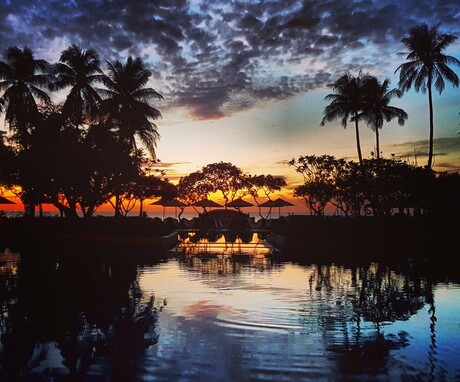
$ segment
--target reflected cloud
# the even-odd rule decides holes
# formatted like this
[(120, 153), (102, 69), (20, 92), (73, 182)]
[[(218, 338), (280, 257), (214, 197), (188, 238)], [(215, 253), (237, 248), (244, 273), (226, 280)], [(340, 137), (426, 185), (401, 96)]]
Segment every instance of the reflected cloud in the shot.
[[(244, 265), (239, 276), (209, 275), (182, 269), (183, 263), (174, 258), (144, 266), (125, 251), (118, 253), (111, 247), (102, 253), (89, 246), (51, 251), (47, 242), (46, 251), (23, 252), (20, 265), (21, 285), (12, 284), (0, 274), (0, 303), (5, 315), (0, 317), (1, 361), (0, 378), (13, 381), (20, 371), (48, 373), (47, 364), (54, 368), (56, 378), (60, 368), (74, 380), (105, 380), (124, 381), (153, 379), (218, 381), (287, 379), (294, 380), (364, 379), (373, 380), (376, 376), (410, 378), (429, 371), (432, 377), (455, 378), (456, 363), (448, 364), (458, 353), (455, 347), (448, 357), (440, 349), (449, 349), (458, 337), (455, 327), (458, 307), (453, 303), (458, 296), (458, 288), (434, 283), (434, 278), (445, 281), (446, 275), (433, 271), (431, 265), (421, 269), (415, 259), (406, 265), (402, 256), (395, 262), (356, 264), (348, 258), (347, 267), (324, 261), (320, 264), (299, 265), (286, 255), (281, 266), (262, 273)], [(408, 368), (397, 352), (406, 347), (410, 353), (406, 359), (414, 365)], [(154, 302), (153, 290), (169, 300)], [(452, 341), (439, 333), (452, 333)], [(403, 326), (405, 322), (419, 313), (423, 313)], [(441, 295), (450, 289), (451, 297)], [(421, 308), (429, 306), (428, 315)]]
[(189, 319), (193, 319), (201, 322), (205, 321), (209, 321), (214, 322), (219, 315), (224, 314), (230, 314), (234, 311), (227, 306), (214, 304), (210, 301), (202, 300), (204, 301), (198, 301), (184, 308), (184, 317)]

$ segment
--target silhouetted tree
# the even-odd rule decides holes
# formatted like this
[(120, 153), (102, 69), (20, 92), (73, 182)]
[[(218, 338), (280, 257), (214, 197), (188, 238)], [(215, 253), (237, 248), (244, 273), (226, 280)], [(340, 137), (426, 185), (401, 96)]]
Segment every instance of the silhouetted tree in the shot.
[(17, 168), (15, 158), (15, 153), (11, 146), (5, 144), (5, 136), (4, 132), (0, 132), (0, 186), (8, 189), (14, 186), (15, 182), (15, 175)]
[(55, 64), (54, 71), (56, 78), (53, 86), (57, 89), (62, 89), (70, 86), (70, 91), (64, 103), (62, 111), (64, 115), (77, 125), (81, 124), (85, 115), (94, 115), (96, 111), (97, 105), (101, 100), (100, 96), (93, 87), (94, 82), (101, 82), (103, 79), (102, 71), (99, 66), (100, 64), (98, 53), (93, 49), (83, 50), (77, 45), (73, 44), (66, 49), (62, 51), (59, 63)]
[(164, 175), (161, 171), (154, 175), (149, 175), (143, 174), (139, 175), (138, 179), (134, 183), (132, 192), (134, 198), (138, 199), (140, 204), (139, 215), (141, 218), (143, 215), (143, 201), (149, 198), (156, 197), (161, 197), (167, 200), (171, 200), (175, 198), (177, 194), (177, 190), (176, 186), (170, 183), (168, 179), (163, 179)]
[[(258, 207), (260, 204), (258, 199), (259, 197), (259, 192), (262, 192), (267, 199), (270, 200), (270, 195), (277, 191), (280, 191), (282, 187), (286, 186), (286, 181), (281, 177), (276, 177), (269, 174), (267, 175), (255, 175), (253, 176), (249, 175), (245, 176), (243, 181), (249, 193)], [(262, 219), (261, 209), (259, 207), (259, 215)]]
[(41, 110), (39, 122), (30, 137), (30, 148), (19, 152), (17, 158), (19, 165), (18, 183), (22, 189), (22, 198), (26, 197), (27, 201), (33, 204), (31, 208), (44, 202), (52, 203), (60, 210), (62, 215), (73, 217), (77, 217), (77, 199), (78, 192), (82, 187), (84, 170), (82, 166), (81, 143), (81, 132), (72, 125), (68, 119), (64, 118), (59, 109), (50, 106)]
[(334, 186), (330, 182), (324, 181), (312, 181), (296, 187), (294, 191), (294, 196), (298, 197), (307, 208), (315, 215), (323, 217), (326, 205), (330, 202), (334, 195)]
[[(124, 144), (119, 142), (117, 135), (103, 121), (90, 125), (88, 130), (84, 135), (82, 146), (83, 154), (81, 158), (81, 170), (85, 175), (85, 186), (80, 190), (78, 202), (84, 216), (89, 217), (93, 215), (97, 208), (112, 198), (120, 187), (121, 179), (129, 167), (126, 163), (131, 163), (129, 156), (129, 151)], [(134, 169), (129, 171), (130, 175)]]
[(346, 128), (349, 119), (353, 118), (355, 125), (355, 131), (357, 148), (359, 163), (362, 163), (362, 156), (360, 142), (358, 122), (358, 113), (362, 110), (363, 98), (363, 83), (369, 78), (369, 74), (365, 74), (360, 71), (357, 77), (352, 76), (349, 72), (345, 72), (342, 76), (333, 83), (327, 86), (335, 92), (326, 96), (324, 100), (331, 101), (329, 105), (324, 110), (324, 116), (321, 122), (322, 127), (326, 122), (330, 122), (336, 119), (340, 119), (343, 127)]
[(432, 91), (433, 84), (441, 94), (445, 87), (445, 80), (450, 82), (457, 88), (459, 84), (459, 79), (453, 70), (449, 68), (449, 64), (460, 65), (460, 61), (454, 57), (443, 54), (443, 51), (458, 38), (453, 35), (439, 32), (439, 24), (430, 28), (427, 24), (423, 23), (410, 29), (409, 34), (401, 40), (404, 45), (408, 50), (406, 58), (408, 61), (400, 65), (395, 72), (400, 71), (399, 87), (404, 91), (408, 91), (413, 86), (416, 91), (428, 92), (429, 112), (430, 126), (428, 167), (431, 168), (433, 163), (434, 121)]
[(127, 202), (127, 203), (134, 198), (132, 188), (139, 176), (141, 162), (143, 155), (142, 150), (137, 150), (133, 153), (128, 145), (123, 142), (117, 142), (117, 146), (122, 150), (122, 154), (115, 163), (114, 170), (116, 170), (113, 179), (112, 197), (108, 200), (114, 209), (116, 218), (123, 215), (122, 211), (128, 209), (122, 205)]
[(337, 162), (334, 179), (335, 189), (333, 197), (330, 201), (334, 206), (346, 216), (360, 216), (366, 202), (366, 198), (363, 190), (364, 178), (364, 173), (362, 169), (362, 165), (352, 161), (345, 161), (341, 160)]
[(104, 80), (104, 84), (108, 89), (98, 89), (104, 99), (101, 103), (101, 110), (103, 114), (108, 116), (109, 120), (114, 126), (119, 135), (120, 139), (128, 143), (134, 152), (137, 150), (136, 137), (139, 138), (153, 159), (157, 158), (155, 152), (156, 143), (159, 138), (157, 127), (153, 121), (161, 117), (161, 112), (147, 103), (154, 99), (163, 99), (163, 96), (157, 92), (152, 88), (146, 86), (151, 75), (151, 72), (145, 68), (143, 61), (139, 58), (133, 59), (130, 55), (124, 65), (119, 60), (112, 63), (108, 62), (108, 67), (109, 71), (108, 75)]
[(178, 184), (178, 199), (187, 205), (191, 205), (196, 202), (208, 198), (208, 194), (212, 192), (212, 185), (205, 181), (204, 175), (200, 170), (195, 172), (191, 173), (184, 177), (181, 177)]
[(221, 192), (225, 200), (225, 205), (231, 200), (233, 200), (238, 191), (244, 187), (243, 182), (243, 173), (241, 169), (230, 163), (226, 162), (220, 162), (218, 163), (213, 163), (203, 167), (201, 171), (204, 177), (204, 182), (208, 183), (211, 187), (211, 192)]
[(450, 218), (454, 219), (460, 212), (460, 173), (456, 172), (455, 173), (441, 172), (436, 174), (431, 190), (431, 202), (429, 207), (431, 208), (429, 212), (433, 215), (437, 215), (446, 218)]
[(397, 117), (399, 125), (403, 125), (408, 117), (407, 113), (402, 109), (388, 105), (394, 96), (401, 97), (402, 91), (398, 89), (389, 90), (390, 81), (387, 79), (380, 83), (376, 77), (371, 76), (365, 80), (363, 87), (364, 101), (362, 111), (359, 115), (359, 118), (364, 120), (375, 131), (376, 137), (376, 158), (380, 159), (379, 133), (379, 129), (382, 129), (384, 121), (388, 122)]
[(48, 86), (50, 82), (49, 70), (50, 66), (45, 60), (35, 59), (32, 50), (26, 46), (22, 49), (15, 46), (7, 48), (5, 55), (6, 62), (0, 62), (0, 89), (3, 93), (0, 99), (0, 104), (5, 114), (5, 120), (9, 127), (13, 130), (15, 139), (23, 148), (28, 147), (28, 140), (33, 129), (39, 117), (36, 100), (46, 103), (50, 103), (50, 99), (48, 95), (42, 88)]
[(407, 185), (411, 182), (417, 185), (418, 179), (414, 176), (417, 168), (411, 166), (403, 162), (381, 158), (380, 160), (373, 159), (365, 160), (362, 167), (363, 175), (361, 184), (362, 190), (374, 216), (388, 216), (392, 214), (394, 208), (402, 208), (406, 206), (414, 206), (414, 188)]
[(334, 178), (339, 166), (343, 165), (343, 160), (338, 160), (334, 157), (329, 155), (315, 156), (317, 155), (311, 155), (307, 156), (301, 156), (297, 159), (292, 159), (288, 164), (294, 167), (296, 171), (303, 176), (304, 184), (296, 187), (293, 194), (300, 199), (309, 209), (313, 213), (317, 215), (323, 215), (326, 205), (334, 195), (335, 189)]
[(131, 180), (123, 185), (123, 192), (121, 196), (121, 200), (120, 207), (126, 217), (132, 209), (133, 210), (138, 200), (140, 203), (140, 209), (139, 216), (142, 217), (143, 213), (143, 201), (148, 198), (155, 197), (163, 197), (173, 199), (176, 193), (176, 188), (167, 180), (162, 178), (164, 174), (160, 172), (156, 175), (146, 176), (140, 164), (139, 172), (137, 176), (133, 176)]

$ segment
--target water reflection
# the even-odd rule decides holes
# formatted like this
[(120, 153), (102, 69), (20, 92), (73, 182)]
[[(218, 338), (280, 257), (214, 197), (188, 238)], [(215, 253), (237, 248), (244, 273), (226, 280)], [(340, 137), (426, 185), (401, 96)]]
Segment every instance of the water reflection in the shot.
[[(310, 350), (314, 349), (328, 359), (335, 359), (335, 367), (327, 366), (332, 374), (326, 377), (330, 380), (340, 379), (340, 375), (362, 374), (370, 376), (384, 375), (388, 378), (406, 373), (409, 378), (414, 371), (408, 365), (399, 362), (393, 353), (410, 346), (411, 333), (417, 326), (410, 322), (401, 330), (392, 330), (392, 322), (407, 322), (424, 310), (434, 292), (432, 283), (424, 276), (399, 272), (399, 267), (392, 268), (387, 265), (373, 264), (347, 268), (335, 265), (314, 265), (299, 267), (285, 262), (267, 270), (262, 278), (257, 278), (248, 265), (242, 263), (238, 274), (229, 273), (211, 279), (207, 276), (200, 279), (189, 268), (180, 267), (178, 273), (170, 271), (169, 276), (173, 285), (182, 284), (180, 288), (194, 290), (190, 293), (176, 294), (175, 305), (168, 311), (175, 323), (185, 330), (174, 333), (178, 336), (188, 338), (188, 328), (204, 325), (202, 342), (213, 342), (205, 334), (206, 330), (220, 332), (220, 342), (237, 342), (244, 348), (249, 347), (259, 363), (266, 356), (271, 358), (272, 364), (280, 357), (272, 352), (268, 356), (263, 344), (256, 344), (253, 337), (261, 333), (267, 333), (271, 346), (276, 348), (282, 344), (286, 345), (289, 356), (279, 360), (283, 366), (283, 375), (293, 376), (291, 369), (301, 370), (306, 379), (309, 374), (305, 369), (311, 360)], [(155, 278), (157, 287), (161, 290), (169, 290), (169, 284), (161, 282), (155, 273), (142, 275), (142, 281), (147, 288), (149, 278)], [(415, 369), (415, 374), (423, 375), (428, 372), (428, 366), (421, 356), (422, 369)], [(295, 335), (285, 344), (286, 337), (273, 339), (277, 335)], [(212, 357), (222, 357), (219, 362), (231, 362), (219, 352)], [(274, 371), (258, 370), (262, 379), (270, 379), (265, 373)], [(191, 360), (189, 366), (193, 369), (200, 360)], [(324, 366), (329, 363), (323, 359), (315, 363)], [(459, 339), (458, 327), (453, 338)], [(421, 325), (420, 330), (427, 324), (426, 318)], [(304, 363), (296, 363), (302, 357)], [(422, 344), (427, 347), (428, 340)]]
[(391, 322), (408, 320), (428, 303), (427, 296), (433, 296), (432, 285), (424, 279), (413, 279), (410, 275), (399, 274), (387, 266), (374, 263), (365, 266), (348, 269), (338, 266), (317, 265), (309, 278), (309, 291), (312, 299), (317, 299), (315, 314), (311, 314), (311, 305), (304, 307), (308, 317), (318, 318), (318, 325), (326, 334), (328, 351), (340, 355), (338, 363), (338, 372), (346, 376), (362, 374), (368, 375), (370, 379), (391, 378), (392, 372), (401, 373), (401, 366), (390, 356), (392, 351), (409, 346), (409, 335), (405, 330), (385, 335), (381, 327), (387, 328)]
[(235, 231), (231, 230), (223, 231), (214, 231), (204, 231), (182, 232), (180, 234), (179, 250), (186, 255), (229, 255), (231, 256), (244, 255), (248, 256), (253, 255), (267, 255), (273, 253), (273, 247), (263, 238), (263, 233), (248, 231)]
[(271, 268), (274, 249), (263, 237), (262, 233), (246, 231), (239, 232), (230, 230), (224, 231), (206, 231), (182, 232), (180, 236), (180, 241), (178, 247), (178, 251), (181, 262), (187, 268), (200, 271), (203, 274), (227, 275), (241, 273), (241, 268), (243, 264), (262, 271)]
[[(351, 264), (296, 264), (276, 257), (262, 245), (259, 236), (249, 240), (250, 251), (213, 252), (196, 253), (187, 249), (171, 254), (139, 254), (111, 249), (38, 247), (25, 249), (18, 253), (6, 250), (0, 256), (0, 334), (0, 380), (44, 380), (51, 376), (56, 380), (89, 381), (135, 381), (158, 380), (168, 381), (325, 380), (453, 380), (460, 375), (460, 368), (455, 361), (459, 356), (460, 328), (458, 324), (460, 288), (446, 290), (429, 274), (396, 264), (373, 263)], [(222, 236), (214, 242), (224, 246)]]
[(110, 380), (130, 380), (133, 376), (126, 375), (124, 365), (145, 349), (158, 341), (157, 325), (158, 314), (165, 302), (156, 302), (153, 295), (143, 295), (138, 285), (136, 263), (113, 257), (100, 256), (84, 248), (76, 253), (46, 248), (37, 248), (18, 256), (6, 250), (0, 255), (0, 283), (2, 313), (1, 318), (1, 361), (0, 376), (10, 381), (23, 380), (48, 380), (88, 376), (95, 373), (113, 374)]
[(245, 265), (260, 271), (271, 269), (272, 265), (272, 261), (269, 255), (261, 254), (255, 255), (235, 255), (231, 256), (227, 255), (201, 256), (180, 256), (181, 263), (187, 268), (200, 271), (203, 274), (209, 274), (222, 275), (237, 274), (241, 273), (242, 266)]

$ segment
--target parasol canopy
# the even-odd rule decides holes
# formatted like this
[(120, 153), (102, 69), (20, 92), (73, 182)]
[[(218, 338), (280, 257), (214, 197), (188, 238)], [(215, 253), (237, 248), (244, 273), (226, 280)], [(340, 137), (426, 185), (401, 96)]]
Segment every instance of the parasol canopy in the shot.
[(150, 203), (150, 205), (159, 205), (163, 206), (163, 221), (164, 219), (165, 211), (165, 207), (175, 207), (175, 214), (177, 219), (177, 208), (182, 208), (186, 207), (186, 205), (178, 200), (176, 199), (164, 199), (162, 198), (154, 202)]
[(207, 199), (203, 199), (199, 201), (192, 204), (192, 206), (196, 206), (204, 208), (223, 207), (223, 206), (211, 200)]
[(2, 196), (0, 196), (0, 204), (16, 204), (16, 203)]
[(231, 202), (227, 203), (226, 207), (240, 208), (253, 206), (255, 205), (251, 203), (246, 201), (241, 198), (237, 198), (239, 199), (236, 199)]
[(163, 199), (163, 198), (149, 204), (152, 205), (160, 205), (166, 207), (183, 207), (187, 206), (183, 203), (176, 199)]
[(279, 214), (280, 217), (280, 213), (281, 207), (293, 206), (294, 204), (291, 203), (281, 198), (278, 198), (274, 200), (269, 200), (265, 202), (260, 204), (259, 207), (269, 207), (270, 209), (277, 206)]

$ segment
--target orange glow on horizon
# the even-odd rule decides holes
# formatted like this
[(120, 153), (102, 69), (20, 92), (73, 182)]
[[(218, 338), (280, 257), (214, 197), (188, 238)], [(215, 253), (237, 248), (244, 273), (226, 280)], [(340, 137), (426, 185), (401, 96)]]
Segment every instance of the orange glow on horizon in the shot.
[[(282, 191), (270, 196), (272, 200), (280, 197), (294, 204), (294, 206), (284, 207), (281, 208), (281, 214), (286, 215), (289, 213), (307, 213), (306, 207), (301, 204), (298, 199), (294, 198), (288, 191)], [(24, 207), (22, 201), (16, 196), (5, 192), (4, 197), (14, 202), (16, 204), (6, 204), (0, 205), (0, 211), (12, 213), (13, 211), (21, 215), (24, 211)], [(150, 205), (161, 198), (152, 198), (143, 201), (143, 211), (149, 213), (155, 214), (157, 216), (161, 216), (164, 208), (160, 205)], [(56, 207), (49, 203), (43, 203), (42, 208), (44, 213), (52, 215), (59, 215), (59, 211)], [(107, 203), (97, 208), (95, 214), (101, 213), (109, 215), (115, 211), (108, 201)], [(224, 199), (220, 193), (211, 194), (209, 199), (224, 206)], [(242, 208), (241, 211), (247, 213), (258, 214), (259, 210), (257, 206)], [(137, 201), (135, 207), (129, 212), (128, 216), (138, 216), (141, 204)], [(251, 203), (255, 204), (253, 197), (245, 196), (243, 199)], [(278, 216), (278, 208), (272, 208), (272, 216)], [(267, 200), (265, 196), (257, 198), (260, 204)], [(194, 212), (193, 207), (187, 206), (184, 211), (190, 212)], [(173, 207), (166, 207), (166, 210), (169, 214), (175, 210)], [(269, 209), (265, 208), (261, 210), (264, 216)], [(202, 207), (195, 208), (202, 213)], [(38, 207), (35, 212), (38, 213)]]

